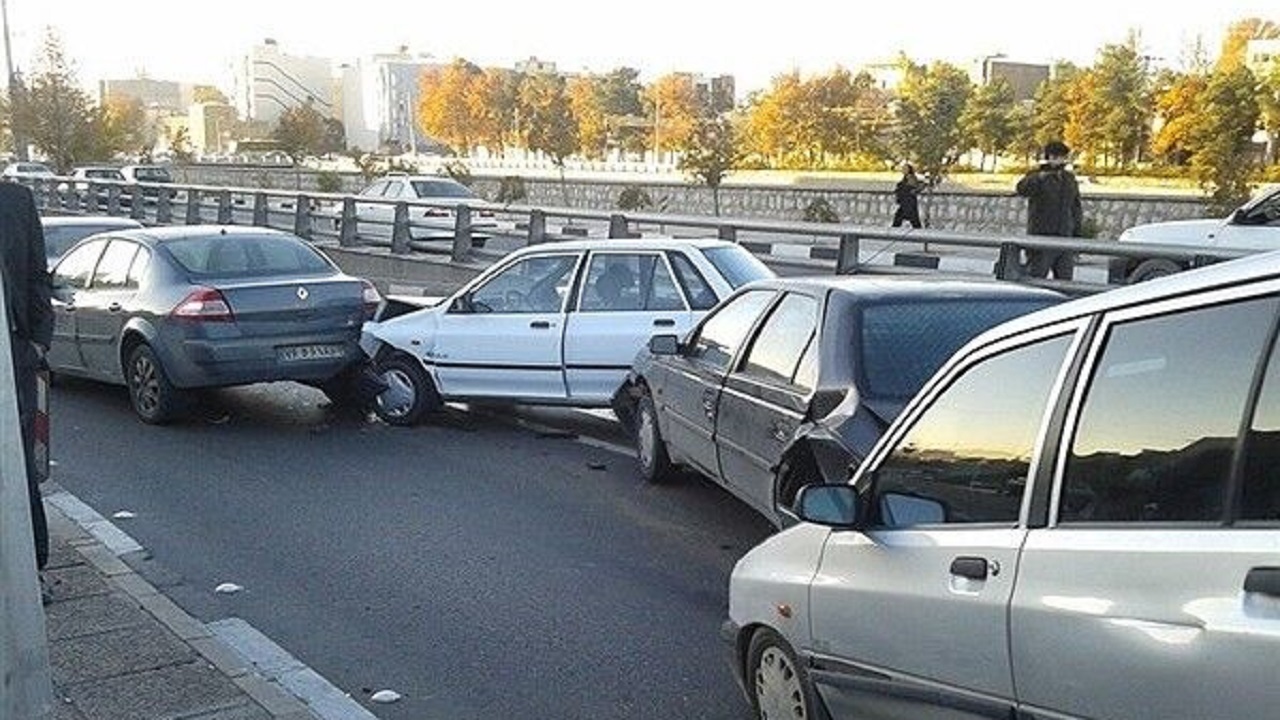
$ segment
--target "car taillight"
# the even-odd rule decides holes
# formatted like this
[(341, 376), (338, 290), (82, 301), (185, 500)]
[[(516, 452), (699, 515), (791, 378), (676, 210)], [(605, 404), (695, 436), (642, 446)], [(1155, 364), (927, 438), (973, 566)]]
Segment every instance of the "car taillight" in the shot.
[(171, 317), (182, 320), (202, 322), (233, 322), (234, 318), (229, 306), (221, 292), (215, 289), (206, 287), (197, 289), (184, 298), (171, 312)]
[(483, 218), (494, 218), (494, 212), (490, 210), (479, 210), (479, 216)]
[(428, 208), (424, 213), (424, 217), (450, 217), (452, 214), (450, 210), (439, 208)]
[(375, 316), (382, 299), (380, 294), (374, 285), (369, 280), (363, 280), (363, 302), (366, 319), (371, 319)]

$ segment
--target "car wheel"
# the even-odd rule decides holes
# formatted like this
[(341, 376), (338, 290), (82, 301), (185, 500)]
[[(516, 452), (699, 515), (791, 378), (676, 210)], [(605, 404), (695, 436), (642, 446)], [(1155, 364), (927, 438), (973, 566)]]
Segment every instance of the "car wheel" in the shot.
[(377, 373), (387, 387), (375, 400), (374, 409), (379, 418), (390, 425), (413, 426), (428, 412), (438, 409), (441, 405), (441, 400), (433, 381), (419, 361), (405, 354), (397, 354), (378, 364)]
[(183, 409), (186, 399), (185, 393), (172, 385), (153, 349), (143, 342), (130, 351), (125, 375), (132, 405), (135, 412), (143, 422), (150, 424), (164, 424), (174, 419)]
[(810, 680), (792, 648), (778, 633), (768, 628), (762, 628), (753, 635), (748, 651), (747, 680), (749, 693), (755, 716), (761, 720), (811, 720), (825, 716), (818, 702)]
[(668, 480), (675, 471), (669, 457), (665, 440), (661, 437), (654, 401), (646, 387), (643, 392), (636, 408), (635, 431), (636, 435), (637, 457), (643, 479), (650, 483), (658, 483)]
[(1135, 284), (1181, 272), (1184, 268), (1174, 261), (1165, 259), (1149, 259), (1140, 263), (1129, 276), (1129, 284)]

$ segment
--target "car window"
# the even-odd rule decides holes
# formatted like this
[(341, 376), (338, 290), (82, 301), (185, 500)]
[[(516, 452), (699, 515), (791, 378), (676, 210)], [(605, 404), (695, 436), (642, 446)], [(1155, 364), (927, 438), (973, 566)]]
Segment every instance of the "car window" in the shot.
[(723, 372), (728, 370), (729, 363), (760, 314), (774, 297), (776, 293), (770, 290), (752, 290), (731, 299), (722, 307), (712, 313), (703, 324), (691, 344), (689, 357), (707, 364)]
[(44, 227), (44, 233), (46, 253), (49, 257), (59, 257), (78, 241), (88, 236), (113, 229), (105, 226), (96, 226), (60, 225), (62, 226)]
[(159, 167), (139, 167), (134, 172), (135, 177), (140, 181), (144, 182), (161, 183), (167, 183), (172, 182), (172, 177), (167, 169)]
[(1280, 340), (1272, 348), (1261, 390), (1246, 439), (1242, 478), (1242, 492), (1239, 515), (1240, 520), (1280, 522)]
[(381, 196), (386, 189), (387, 181), (378, 181), (360, 191), (360, 196), (374, 197)]
[(719, 300), (715, 293), (702, 275), (687, 256), (682, 252), (669, 252), (668, 257), (676, 276), (693, 310), (707, 310), (715, 306)]
[(136, 243), (116, 239), (110, 241), (98, 264), (93, 276), (92, 287), (96, 289), (123, 289), (127, 287), (129, 271), (138, 248)]
[(1280, 190), (1262, 200), (1248, 211), (1242, 220), (1242, 224), (1255, 225), (1280, 225)]
[(472, 307), (479, 312), (520, 314), (527, 313), (557, 313), (561, 311), (568, 295), (579, 256), (575, 254), (528, 257), (514, 263), (487, 280), (471, 294)]
[(776, 276), (766, 265), (748, 251), (738, 246), (722, 247), (703, 249), (703, 254), (731, 286), (735, 289), (754, 281), (771, 278)]
[(1022, 497), (1051, 391), (1070, 346), (1071, 336), (1058, 336), (987, 358), (960, 374), (924, 411), (873, 473), (876, 526), (890, 528), (922, 524), (1015, 523), (1019, 520)]
[(818, 351), (820, 343), (816, 332), (810, 339), (797, 367), (790, 383), (805, 393), (816, 389), (818, 374)]
[(967, 342), (982, 332), (1007, 320), (1053, 304), (1053, 299), (1015, 300), (973, 299), (965, 300), (899, 302), (868, 305), (860, 313), (860, 346), (855, 353), (861, 388), (868, 397), (907, 399), (913, 396), (946, 361)]
[(263, 235), (259, 236), (215, 234), (169, 241), (164, 246), (179, 265), (193, 276), (244, 277), (327, 274), (333, 272), (333, 268), (323, 256), (304, 241), (289, 235)]
[(794, 376), (816, 328), (818, 305), (816, 300), (806, 295), (791, 293), (783, 298), (769, 314), (753, 342), (741, 369), (743, 374), (773, 383), (789, 384)]
[(131, 288), (136, 288), (140, 286), (143, 278), (149, 266), (151, 258), (151, 253), (147, 248), (139, 246), (139, 249), (133, 260), (128, 273), (127, 286)]
[(1068, 457), (1059, 510), (1059, 522), (1136, 522), (1215, 521), (1221, 518), (1236, 442), (1263, 347), (1275, 319), (1280, 300), (1270, 298), (1205, 308), (1122, 323), (1112, 327), (1086, 393)]
[(411, 183), (414, 192), (418, 198), (476, 198), (475, 193), (465, 186), (455, 182), (440, 180), (416, 180)]
[(588, 312), (649, 311), (676, 311), (684, 309), (684, 302), (661, 255), (655, 253), (637, 254), (611, 253), (595, 253), (591, 256), (586, 280), (579, 306), (580, 310)]
[(388, 198), (400, 198), (403, 194), (403, 184), (398, 181), (393, 181), (387, 183), (383, 191), (382, 196)]
[(99, 257), (108, 242), (103, 239), (90, 241), (76, 248), (60, 261), (54, 271), (53, 286), (77, 289), (83, 289), (87, 286)]

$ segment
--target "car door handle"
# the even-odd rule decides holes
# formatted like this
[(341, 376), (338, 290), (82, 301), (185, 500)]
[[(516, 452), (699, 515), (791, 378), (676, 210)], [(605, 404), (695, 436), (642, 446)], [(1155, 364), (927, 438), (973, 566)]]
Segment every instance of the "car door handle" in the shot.
[(112, 302), (108, 307), (109, 312), (118, 312), (122, 310), (121, 304), (117, 302)]
[(552, 324), (548, 321), (532, 321), (529, 326), (534, 329), (550, 329)]
[(703, 392), (702, 401), (702, 405), (705, 415), (710, 419), (714, 419), (715, 403), (715, 396), (714, 391), (708, 390)]
[(652, 324), (656, 327), (675, 327), (675, 319), (655, 319)]
[(980, 581), (986, 580), (989, 575), (989, 564), (985, 558), (975, 557), (962, 557), (954, 558), (950, 570), (952, 575)]
[(1244, 583), (1244, 592), (1249, 593), (1256, 593), (1280, 598), (1280, 567), (1257, 567), (1249, 570)]

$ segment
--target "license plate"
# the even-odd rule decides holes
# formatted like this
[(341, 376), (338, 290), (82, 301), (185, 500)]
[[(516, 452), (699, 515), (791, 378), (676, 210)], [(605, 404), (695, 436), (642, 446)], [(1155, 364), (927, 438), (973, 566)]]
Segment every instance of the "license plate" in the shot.
[(336, 359), (341, 358), (345, 355), (345, 345), (299, 345), (278, 348), (278, 359), (283, 362), (296, 362), (316, 360)]

